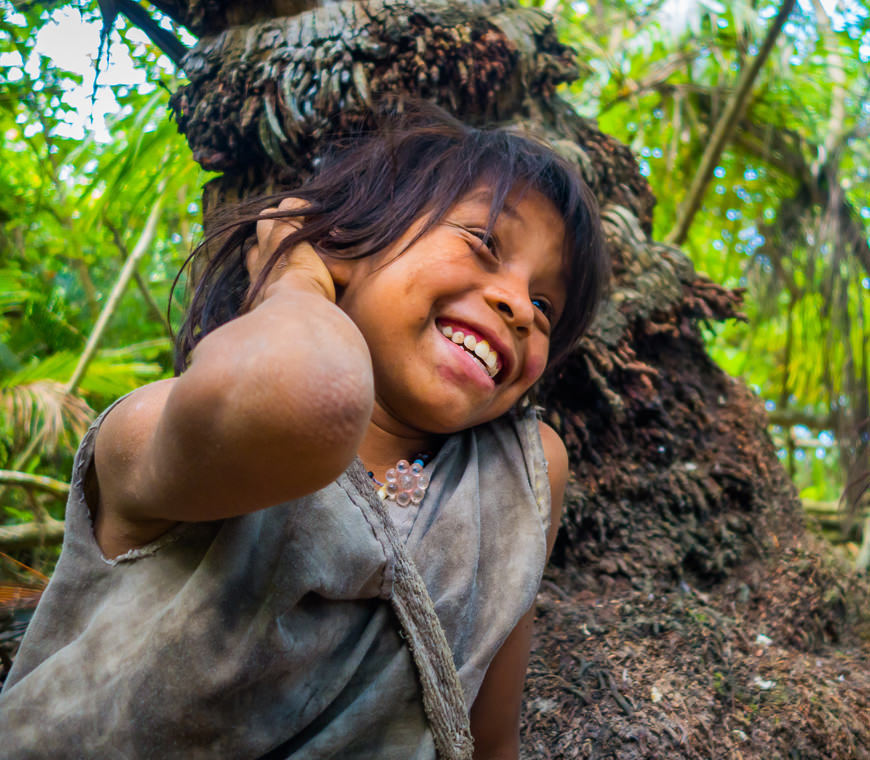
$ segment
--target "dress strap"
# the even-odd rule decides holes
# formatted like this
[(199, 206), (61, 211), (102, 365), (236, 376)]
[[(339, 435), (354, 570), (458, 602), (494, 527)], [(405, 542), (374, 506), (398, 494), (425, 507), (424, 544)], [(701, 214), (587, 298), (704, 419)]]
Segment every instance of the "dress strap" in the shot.
[(473, 741), (464, 693), (444, 631), (435, 611), (433, 602), (417, 569), (407, 552), (389, 516), (385, 505), (373, 490), (368, 475), (357, 459), (346, 472), (361, 494), (365, 494), (370, 506), (383, 525), (384, 533), (394, 554), (394, 575), (391, 602), (403, 630), (421, 681), (424, 708), (431, 728), (438, 756), (444, 760), (471, 760), (473, 752)]

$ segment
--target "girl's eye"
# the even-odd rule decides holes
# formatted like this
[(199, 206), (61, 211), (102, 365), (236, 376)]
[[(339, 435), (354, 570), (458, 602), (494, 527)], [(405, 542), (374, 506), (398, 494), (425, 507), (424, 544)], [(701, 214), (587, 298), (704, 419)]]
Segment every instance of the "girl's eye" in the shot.
[(468, 232), (479, 241), (479, 244), (475, 247), (480, 251), (487, 254), (497, 260), (498, 258), (495, 239), (492, 236), (487, 234), (485, 230), (477, 230), (469, 229)]
[(531, 301), (534, 307), (540, 311), (549, 321), (552, 317), (554, 312), (553, 306), (546, 300), (541, 298), (533, 298)]

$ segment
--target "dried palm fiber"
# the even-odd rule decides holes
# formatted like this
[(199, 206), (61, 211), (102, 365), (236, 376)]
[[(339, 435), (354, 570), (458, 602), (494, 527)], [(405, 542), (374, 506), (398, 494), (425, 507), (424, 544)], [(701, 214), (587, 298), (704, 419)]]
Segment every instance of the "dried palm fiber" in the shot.
[(280, 182), (291, 182), (308, 171), (322, 137), (348, 126), (365, 114), (373, 99), (390, 93), (413, 94), (435, 101), (471, 123), (511, 118), (521, 112), (535, 112), (534, 96), (551, 95), (557, 84), (577, 77), (570, 51), (558, 42), (548, 17), (540, 11), (497, 2), (471, 6), (440, 0), (411, 4), (379, 1), (368, 3), (346, 2), (332, 4), (294, 16), (272, 19), (249, 26), (229, 28), (212, 37), (203, 38), (183, 61), (191, 83), (177, 92), (171, 103), (181, 130), (185, 133), (197, 159), (205, 168), (236, 173), (253, 162), (274, 164), (268, 171)]

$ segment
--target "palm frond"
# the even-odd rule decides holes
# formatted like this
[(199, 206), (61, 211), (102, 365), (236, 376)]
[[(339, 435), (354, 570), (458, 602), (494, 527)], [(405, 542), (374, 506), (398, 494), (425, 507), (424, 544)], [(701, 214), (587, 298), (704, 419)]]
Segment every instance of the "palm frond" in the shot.
[[(164, 372), (159, 363), (145, 359), (153, 359), (157, 351), (169, 346), (165, 338), (158, 341), (149, 341), (122, 348), (99, 352), (80, 386), (83, 392), (114, 398), (123, 395), (145, 383), (158, 378)], [(0, 380), (0, 391), (19, 385), (27, 385), (44, 379), (62, 383), (68, 381), (78, 361), (78, 354), (70, 351), (62, 351), (42, 359), (33, 361)]]
[(44, 574), (0, 551), (0, 557), (34, 577), (32, 581), (25, 581), (13, 580), (0, 582), (0, 612), (15, 612), (34, 609), (38, 602), (49, 580)]
[(0, 391), (0, 406), (13, 431), (13, 451), (35, 439), (39, 448), (46, 453), (53, 454), (60, 447), (74, 449), (95, 416), (94, 410), (80, 397), (67, 394), (62, 383), (49, 380), (40, 380), (27, 384), (11, 386)]
[(44, 590), (44, 586), (35, 584), (13, 583), (0, 583), (0, 611), (29, 609), (35, 608)]
[(0, 269), (0, 312), (5, 312), (14, 309), (21, 309), (26, 302), (35, 296), (27, 281), (32, 279), (28, 274), (19, 270), (7, 269)]

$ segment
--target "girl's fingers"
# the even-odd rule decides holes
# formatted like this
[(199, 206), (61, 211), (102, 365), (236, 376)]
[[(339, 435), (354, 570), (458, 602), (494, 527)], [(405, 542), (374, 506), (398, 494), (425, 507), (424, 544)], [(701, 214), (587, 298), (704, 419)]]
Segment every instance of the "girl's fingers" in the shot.
[[(248, 261), (248, 269), (252, 276), (252, 282), (256, 280), (253, 275), (254, 269), (257, 275), (283, 239), (300, 228), (303, 221), (301, 218), (279, 219), (261, 219), (257, 221), (256, 231), (257, 235), (256, 258), (252, 260), (249, 254)], [(286, 199), (277, 207), (265, 208), (260, 214), (268, 214), (298, 208), (301, 203), (298, 199)], [(287, 203), (291, 200), (295, 203)]]
[[(282, 239), (300, 227), (304, 222), (304, 217), (292, 217), (283, 219), (260, 219), (257, 224), (257, 236), (261, 249), (266, 250), (271, 241), (275, 246)], [(296, 211), (305, 206), (304, 202), (297, 198), (286, 198), (280, 202), (278, 206), (264, 209), (261, 214), (267, 214)]]
[[(289, 275), (315, 285), (328, 298), (334, 302), (335, 298), (334, 284), (327, 268), (310, 243), (302, 242), (283, 254), (274, 265), (251, 307), (255, 306), (262, 301), (268, 288), (283, 277)], [(257, 241), (246, 254), (246, 263), (252, 285), (257, 282), (262, 270), (283, 240), (301, 227), (304, 222), (303, 217), (293, 217), (286, 219), (260, 219), (256, 225)], [(304, 202), (296, 198), (286, 198), (276, 207), (264, 209), (263, 214), (294, 210), (303, 206)]]

